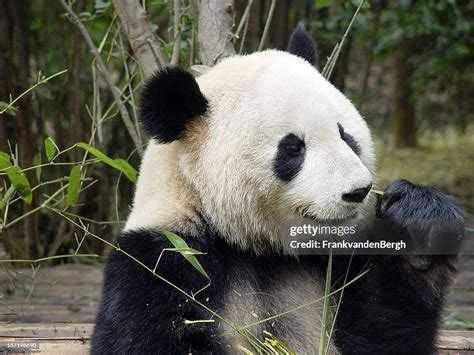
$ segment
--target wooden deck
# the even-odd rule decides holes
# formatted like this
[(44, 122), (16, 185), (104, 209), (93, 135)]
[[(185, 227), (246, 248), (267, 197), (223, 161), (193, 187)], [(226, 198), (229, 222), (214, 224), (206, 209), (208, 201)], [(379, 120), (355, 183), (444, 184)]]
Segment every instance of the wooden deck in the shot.
[(89, 354), (90, 344), (90, 337), (94, 326), (90, 323), (43, 323), (13, 324), (8, 324), (0, 325), (0, 354), (3, 354), (1, 344), (11, 343), (16, 344), (21, 344), (32, 347), (41, 354), (54, 355), (82, 355)]
[[(34, 323), (30, 324), (8, 324), (0, 326), (0, 344), (10, 343), (21, 344), (29, 344), (39, 348), (40, 353), (51, 355), (62, 355), (66, 353), (69, 355), (76, 355), (89, 354), (90, 344), (90, 337), (93, 329), (93, 325), (89, 323)], [(440, 337), (439, 344), (439, 355), (471, 354), (474, 353), (474, 332), (464, 331), (443, 331)]]
[[(51, 354), (64, 354), (67, 348), (68, 355), (87, 354), (93, 322), (100, 297), (102, 278), (102, 268), (98, 266), (75, 264), (68, 264), (51, 267), (41, 267), (35, 270), (28, 268), (15, 269), (11, 267), (0, 269), (0, 344), (12, 341), (17, 342), (38, 342), (42, 353)], [(449, 295), (449, 305), (447, 311), (454, 327), (461, 322), (461, 326), (474, 324), (474, 256), (460, 258), (460, 273)], [(452, 331), (443, 331), (440, 340), (440, 354), (474, 354), (474, 331)]]
[(23, 268), (19, 269), (7, 268), (0, 270), (0, 323), (5, 322), (26, 323), (59, 322), (93, 323), (100, 298), (102, 283), (102, 267), (79, 264), (66, 264), (52, 267), (41, 267), (35, 271), (31, 268)]
[[(78, 264), (68, 264), (54, 267), (42, 267), (35, 271), (30, 268), (23, 268), (19, 269), (7, 268), (0, 269), (0, 323), (10, 322), (21, 323), (62, 322), (93, 323), (100, 296), (102, 281), (102, 267)], [(471, 322), (474, 329), (474, 257), (462, 257), (459, 275), (449, 294), (447, 311), (455, 321)]]

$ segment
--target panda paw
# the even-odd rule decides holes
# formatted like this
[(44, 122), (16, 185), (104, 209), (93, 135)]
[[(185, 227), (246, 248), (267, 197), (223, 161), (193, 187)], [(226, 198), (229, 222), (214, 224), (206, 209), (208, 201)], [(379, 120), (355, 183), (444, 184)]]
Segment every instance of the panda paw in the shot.
[(459, 249), (464, 231), (462, 210), (453, 203), (449, 197), (432, 187), (413, 184), (405, 180), (397, 180), (389, 186), (378, 200), (376, 212), (378, 218), (389, 220), (400, 226), (411, 239), (412, 251), (417, 251), (421, 254), (433, 254), (456, 255)]
[(406, 180), (401, 179), (394, 182), (386, 188), (383, 195), (378, 199), (377, 208), (377, 217), (380, 218), (397, 220), (418, 219), (436, 219), (440, 220), (459, 219), (463, 218), (462, 210), (453, 203), (450, 198), (438, 190), (432, 187), (413, 184)]

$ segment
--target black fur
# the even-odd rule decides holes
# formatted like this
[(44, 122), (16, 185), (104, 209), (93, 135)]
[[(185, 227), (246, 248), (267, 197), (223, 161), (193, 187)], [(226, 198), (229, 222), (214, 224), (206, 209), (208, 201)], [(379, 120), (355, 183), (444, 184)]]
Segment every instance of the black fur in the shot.
[[(336, 322), (336, 346), (345, 354), (436, 354), (436, 338), (448, 285), (456, 271), (454, 257), (446, 256), (431, 256), (431, 265), (428, 269), (421, 271), (414, 268), (412, 263), (414, 256), (374, 256), (367, 258), (360, 256), (354, 257), (351, 263), (351, 276), (366, 263), (372, 264), (372, 270), (368, 275), (347, 288), (344, 293), (342, 304)], [(398, 180), (389, 186), (384, 193), (383, 199), (389, 199), (384, 204), (378, 203), (377, 214), (379, 218), (390, 220), (402, 225), (413, 219), (461, 220), (462, 216), (461, 210), (438, 191), (432, 188), (415, 185), (403, 180)], [(335, 275), (340, 280), (344, 278), (349, 257), (338, 257)], [(444, 234), (437, 234), (435, 238), (443, 238)]]
[[(408, 257), (398, 256), (333, 256), (333, 290), (341, 285), (350, 264), (348, 281), (370, 265), (371, 272), (344, 289), (341, 306), (337, 315), (334, 340), (341, 354), (433, 354), (447, 287), (454, 270), (453, 258), (444, 256), (434, 257), (430, 268), (422, 272), (411, 267)], [(113, 251), (106, 266), (102, 299), (92, 338), (92, 354), (198, 354), (207, 353), (222, 354), (236, 349), (225, 348), (222, 325), (216, 317), (214, 323), (183, 324), (184, 320), (211, 319), (211, 314), (190, 300), (119, 251)], [(221, 310), (228, 292), (235, 292), (235, 280), (244, 280), (258, 294), (266, 295), (271, 289), (279, 286), (278, 282), (281, 278), (301, 269), (308, 271), (317, 279), (324, 280), (327, 258), (319, 256), (306, 255), (295, 258), (278, 255), (257, 257), (230, 245), (220, 236), (208, 229), (199, 239), (180, 234), (192, 248), (208, 253), (197, 257), (212, 279), (211, 286), (196, 296), (214, 310)], [(387, 198), (398, 197), (389, 203), (378, 206), (378, 217), (402, 223), (414, 215), (418, 218), (460, 218), (460, 210), (436, 190), (398, 181), (385, 190)], [(172, 246), (159, 232), (146, 230), (123, 232), (117, 243), (120, 249), (130, 254), (152, 269), (162, 250)], [(200, 290), (208, 282), (179, 253), (164, 252), (156, 272), (188, 292)], [(290, 331), (299, 329), (300, 316), (296, 313), (265, 322), (265, 329), (284, 341)], [(277, 299), (261, 296), (261, 311), (275, 305)]]
[[(211, 314), (159, 279), (127, 256), (120, 252), (113, 251), (109, 258), (105, 270), (102, 300), (92, 337), (91, 354), (96, 355), (119, 354), (181, 354), (211, 352), (218, 353), (222, 352), (218, 338), (214, 338), (216, 326), (211, 323), (198, 323), (191, 325), (183, 324), (184, 320), (192, 320), (211, 319)], [(123, 233), (118, 239), (117, 244), (120, 248), (153, 269), (163, 249), (173, 247), (161, 233), (146, 230)], [(189, 264), (180, 253), (165, 252), (157, 268), (157, 273), (188, 292), (197, 291), (205, 286), (208, 281)], [(203, 235), (203, 239), (188, 239), (188, 245), (198, 250), (212, 253), (213, 257), (200, 258), (201, 263), (212, 279), (211, 286), (198, 295), (197, 299), (201, 301), (212, 295), (209, 305), (213, 309), (218, 308), (223, 298), (222, 286), (225, 279), (214, 239)]]
[(291, 181), (301, 169), (305, 158), (305, 143), (294, 134), (290, 133), (281, 139), (279, 143), (276, 157), (273, 165), (274, 171), (278, 178), (284, 181)]
[[(448, 220), (452, 219), (459, 220), (463, 218), (463, 211), (458, 207), (444, 194), (435, 188), (427, 186), (416, 185), (402, 179), (400, 179), (391, 184), (385, 191), (382, 197), (379, 198), (377, 212), (379, 218), (388, 218), (397, 220), (420, 219), (429, 219)], [(425, 206), (430, 206), (429, 210)]]
[(192, 119), (205, 114), (208, 109), (208, 101), (201, 92), (197, 83), (193, 76), (188, 72), (178, 68), (169, 67), (164, 69), (157, 73), (146, 83), (142, 93), (141, 100), (140, 116), (144, 129), (149, 135), (163, 143), (168, 143), (180, 138), (184, 132), (186, 124)]
[(287, 49), (288, 52), (304, 59), (313, 65), (316, 65), (317, 59), (316, 54), (316, 50), (314, 42), (310, 36), (306, 31), (304, 21), (300, 21), (290, 37), (289, 43)]
[(361, 150), (359, 145), (353, 136), (346, 132), (340, 123), (337, 123), (341, 139), (343, 139), (349, 146), (357, 155), (360, 155)]
[[(222, 342), (223, 324), (209, 312), (189, 300), (178, 291), (155, 276), (120, 251), (113, 251), (108, 260), (105, 270), (102, 298), (91, 342), (91, 355), (126, 354), (224, 354), (228, 350)], [(222, 309), (224, 298), (230, 292), (240, 292), (235, 287), (235, 280), (245, 279), (251, 287), (264, 293), (273, 286), (274, 278), (301, 266), (294, 258), (279, 256), (262, 256), (257, 259), (252, 253), (230, 245), (209, 229), (198, 239), (177, 233), (186, 240), (188, 245), (207, 254), (198, 257), (200, 262), (212, 280), (210, 287), (199, 293), (197, 299), (215, 310)], [(147, 230), (125, 232), (119, 236), (117, 244), (120, 248), (153, 269), (162, 249), (173, 247), (160, 232)], [(199, 291), (208, 281), (188, 263), (181, 254), (165, 251), (158, 265), (156, 272), (189, 293)], [(214, 319), (215, 323), (198, 323), (190, 326), (183, 323), (185, 319), (190, 320)], [(304, 268), (314, 269), (315, 276), (319, 269), (319, 264), (308, 258)], [(278, 334), (278, 320), (274, 325), (268, 324), (267, 329), (274, 334)], [(298, 329), (298, 316), (291, 324), (294, 329)], [(262, 301), (269, 306), (274, 300), (270, 298)]]

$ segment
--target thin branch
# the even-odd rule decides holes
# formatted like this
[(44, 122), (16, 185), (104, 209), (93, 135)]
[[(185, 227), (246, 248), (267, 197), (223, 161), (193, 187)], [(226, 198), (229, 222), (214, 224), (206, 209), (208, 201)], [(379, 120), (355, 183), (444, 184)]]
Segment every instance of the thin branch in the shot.
[(272, 19), (274, 11), (276, 6), (276, 1), (278, 0), (272, 0), (268, 14), (265, 25), (263, 33), (261, 39), (258, 49), (260, 52), (263, 48), (268, 34)]
[(242, 54), (244, 48), (245, 40), (246, 40), (248, 31), (250, 16), (248, 16), (246, 20), (243, 32), (242, 38), (240, 43), (239, 54)]
[(189, 67), (193, 66), (195, 58), (195, 54), (196, 34), (198, 29), (197, 27), (199, 16), (199, 8), (198, 1), (196, 0), (190, 0), (191, 9), (193, 18), (192, 25), (191, 43), (190, 48), (190, 52)]
[(355, 20), (363, 5), (365, 0), (361, 0), (343, 36), (340, 42), (338, 43), (333, 51), (334, 55), (331, 56), (323, 69), (323, 76), (327, 79), (331, 78), (332, 73), (338, 58), (345, 40), (349, 33)]
[(1, 258), (0, 263), (28, 263), (35, 264), (43, 262), (58, 259), (60, 259), (78, 257), (85, 257), (100, 258), (104, 258), (104, 257), (97, 254), (65, 254), (63, 255), (57, 255), (51, 256), (35, 259), (2, 259)]
[(61, 4), (69, 15), (69, 19), (79, 30), (94, 57), (97, 64), (97, 68), (106, 82), (113, 95), (115, 101), (120, 113), (122, 120), (140, 155), (143, 155), (142, 143), (137, 133), (137, 127), (135, 127), (121, 98), (120, 92), (114, 84), (108, 71), (102, 59), (87, 30), (77, 15), (69, 5), (67, 4), (65, 0), (60, 0)]
[(375, 9), (375, 18), (373, 21), (373, 31), (371, 35), (372, 37), (369, 43), (367, 50), (367, 61), (365, 67), (364, 74), (360, 91), (359, 95), (358, 106), (358, 110), (362, 111), (368, 85), (368, 82), (374, 58), (374, 50), (379, 38), (378, 34), (381, 20), (382, 6), (378, 5)]
[[(344, 285), (333, 291), (321, 297), (312, 300), (306, 303), (287, 310), (283, 312), (273, 315), (250, 324), (244, 325), (246, 326), (236, 327), (240, 331), (244, 331), (250, 328), (258, 325), (272, 320), (286, 315), (292, 313), (296, 312), (307, 307), (323, 301), (327, 298), (329, 298), (338, 293), (367, 274), (372, 268), (367, 268), (361, 272), (350, 281)], [(223, 336), (234, 333), (230, 330), (222, 334)]]
[(135, 262), (141, 267), (170, 286), (190, 300), (198, 305), (210, 313), (211, 313), (211, 317), (216, 317), (222, 321), (232, 329), (246, 339), (249, 340), (248, 336), (244, 333), (239, 330), (235, 325), (227, 320), (218, 313), (207, 306), (207, 305), (196, 299), (192, 292), (188, 293), (164, 277), (157, 273), (146, 265), (141, 261), (126, 251), (121, 249), (119, 245), (115, 245), (101, 237), (91, 232), (85, 227), (82, 225), (82, 221), (79, 219), (80, 224), (62, 213), (62, 212), (54, 208), (49, 208), (49, 209), (70, 222), (77, 227), (84, 231), (86, 234), (91, 236), (114, 249), (116, 252), (121, 253)]
[(67, 72), (67, 70), (63, 70), (61, 71), (56, 73), (48, 77), (42, 77), (41, 73), (38, 75), (38, 79), (36, 83), (23, 92), (17, 97), (14, 99), (10, 98), (10, 103), (4, 107), (0, 110), (0, 115), (10, 110), (16, 111), (14, 104), (18, 101), (23, 97), (35, 89), (39, 86), (45, 84), (50, 80)]
[(181, 1), (179, 0), (174, 0), (173, 11), (173, 15), (174, 37), (174, 41), (171, 61), (171, 65), (176, 66), (179, 64), (179, 60), (181, 40), (180, 19), (180, 13)]
[[(118, 36), (123, 58), (123, 63), (126, 76), (126, 82), (130, 96), (130, 104), (132, 108), (133, 116), (135, 127), (139, 127), (138, 117), (137, 106), (134, 99), (132, 83), (130, 71), (128, 66), (127, 57), (127, 52), (124, 46), (120, 29), (118, 32)], [(137, 129), (138, 138), (142, 143), (142, 139), (140, 129)]]
[(327, 73), (337, 51), (337, 49), (339, 45), (339, 43), (336, 43), (326, 63), (321, 72), (322, 76), (326, 78), (327, 77)]
[(248, 0), (248, 2), (243, 14), (236, 31), (235, 34), (235, 38), (238, 39), (240, 35), (240, 33), (244, 27), (248, 22), (248, 19), (253, 2), (253, 0)]
[(113, 0), (112, 2), (126, 33), (131, 47), (142, 71), (143, 71), (145, 78), (149, 77), (155, 72), (166, 65), (168, 61), (167, 55), (163, 51), (161, 46), (157, 38), (153, 33), (148, 23), (147, 16), (145, 10), (137, 0)]

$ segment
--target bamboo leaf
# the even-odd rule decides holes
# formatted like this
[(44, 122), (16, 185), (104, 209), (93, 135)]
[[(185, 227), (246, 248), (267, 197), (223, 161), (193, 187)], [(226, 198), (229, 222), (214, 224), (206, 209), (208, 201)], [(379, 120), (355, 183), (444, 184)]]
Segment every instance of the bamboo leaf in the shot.
[(7, 172), (5, 171), (8, 167), (12, 166), (11, 158), (7, 153), (0, 151), (0, 172)]
[(183, 255), (204, 255), (206, 254), (202, 252), (192, 248), (167, 248), (166, 250), (168, 251), (180, 253)]
[(12, 164), (11, 157), (7, 154), (3, 152), (0, 152), (0, 172), (7, 173), (9, 179), (15, 189), (22, 199), (28, 204), (32, 202), (32, 192), (30, 184), (28, 180), (20, 167)]
[(136, 169), (131, 166), (126, 160), (122, 159), (114, 159), (113, 161), (115, 165), (114, 167), (119, 170), (123, 172), (127, 177), (128, 179), (134, 183), (138, 182), (137, 181), (137, 173)]
[[(171, 243), (177, 250), (190, 250), (201, 253), (201, 252), (189, 247), (185, 241), (185, 240), (170, 231), (164, 230), (163, 232), (167, 238)], [(194, 255), (190, 255), (189, 253), (185, 253), (181, 252), (183, 256), (193, 267), (210, 281), (210, 278), (207, 273)]]
[(74, 165), (76, 166), (73, 166), (70, 172), (69, 179), (69, 183), (67, 193), (66, 202), (68, 206), (77, 203), (80, 187), (81, 169), (79, 165)]
[(44, 142), (45, 149), (45, 153), (47, 158), (49, 162), (51, 162), (55, 156), (59, 153), (59, 149), (51, 137), (47, 137)]
[(0, 114), (5, 113), (6, 113), (12, 116), (16, 116), (16, 114), (17, 108), (6, 102), (2, 101), (0, 101)]
[(19, 166), (11, 166), (6, 169), (9, 179), (17, 192), (24, 201), (29, 204), (32, 202), (32, 192), (30, 184), (28, 180), (22, 170)]
[(137, 179), (137, 172), (126, 160), (120, 159), (113, 159), (109, 157), (97, 149), (85, 143), (78, 143), (77, 146), (87, 151), (103, 162), (112, 167), (122, 172), (128, 179), (134, 183), (136, 183)]

